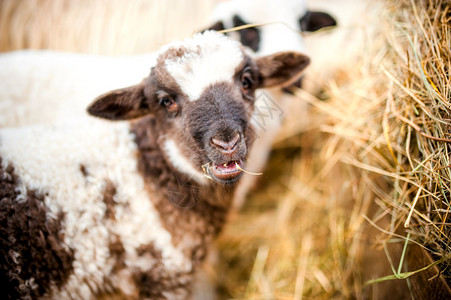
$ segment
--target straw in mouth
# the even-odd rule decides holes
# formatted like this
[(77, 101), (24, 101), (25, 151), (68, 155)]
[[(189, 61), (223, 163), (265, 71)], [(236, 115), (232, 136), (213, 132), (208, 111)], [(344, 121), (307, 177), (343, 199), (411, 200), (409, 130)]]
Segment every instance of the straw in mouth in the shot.
[(237, 161), (230, 161), (226, 163), (221, 164), (217, 164), (213, 162), (205, 163), (202, 167), (204, 174), (208, 178), (213, 180), (216, 179), (222, 181), (232, 181), (238, 178), (244, 172), (253, 175), (260, 175), (263, 173), (255, 173), (247, 171), (243, 168), (244, 164), (242, 160)]

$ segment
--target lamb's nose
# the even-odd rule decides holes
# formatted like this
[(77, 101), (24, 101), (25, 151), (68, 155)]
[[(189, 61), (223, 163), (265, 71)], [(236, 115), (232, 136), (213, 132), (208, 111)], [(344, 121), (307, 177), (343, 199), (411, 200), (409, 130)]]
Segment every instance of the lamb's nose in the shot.
[(222, 153), (227, 155), (231, 155), (236, 152), (237, 148), (237, 145), (240, 139), (240, 135), (238, 133), (229, 141), (228, 142), (213, 138), (211, 140), (213, 145), (217, 146), (217, 147)]

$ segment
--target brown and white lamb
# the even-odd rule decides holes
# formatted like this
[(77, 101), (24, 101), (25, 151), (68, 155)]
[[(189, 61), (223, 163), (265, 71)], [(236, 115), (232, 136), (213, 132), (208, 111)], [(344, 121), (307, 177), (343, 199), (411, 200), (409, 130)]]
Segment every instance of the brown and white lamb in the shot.
[(297, 79), (310, 60), (297, 52), (282, 52), (259, 58), (250, 58), (240, 44), (216, 32), (208, 31), (183, 41), (172, 43), (162, 49), (149, 76), (137, 85), (109, 92), (98, 97), (88, 108), (89, 114), (105, 119), (85, 118), (52, 124), (0, 130), (0, 283), (2, 296), (8, 299), (94, 299), (102, 295), (114, 293), (130, 299), (186, 299), (191, 297), (193, 280), (212, 240), (220, 231), (226, 219), (235, 187), (245, 168), (248, 151), (253, 139), (253, 129), (250, 120), (255, 99), (255, 89), (283, 84)]

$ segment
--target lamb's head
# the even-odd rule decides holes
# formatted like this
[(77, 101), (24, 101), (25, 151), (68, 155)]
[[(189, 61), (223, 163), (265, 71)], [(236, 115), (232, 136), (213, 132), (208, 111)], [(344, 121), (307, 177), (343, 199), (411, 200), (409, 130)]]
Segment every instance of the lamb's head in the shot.
[(306, 56), (293, 52), (285, 52), (255, 59), (246, 54), (241, 45), (216, 32), (208, 31), (183, 41), (170, 44), (162, 50), (149, 76), (138, 85), (110, 92), (97, 98), (87, 111), (92, 115), (112, 120), (121, 120), (137, 118), (150, 114), (159, 146), (165, 158), (172, 167), (199, 182), (208, 182), (204, 175), (216, 182), (225, 184), (234, 182), (240, 177), (252, 138), (250, 123), (255, 97), (255, 89), (277, 85), (296, 80), (310, 61)]

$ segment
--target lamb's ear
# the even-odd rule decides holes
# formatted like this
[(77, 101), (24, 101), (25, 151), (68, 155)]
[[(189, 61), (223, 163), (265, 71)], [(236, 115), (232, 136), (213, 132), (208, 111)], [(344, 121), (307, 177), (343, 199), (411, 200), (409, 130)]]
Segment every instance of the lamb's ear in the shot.
[(216, 31), (220, 31), (225, 29), (224, 23), (220, 20), (215, 23), (211, 25), (207, 28), (202, 29), (198, 32), (204, 33), (203, 32), (210, 30)]
[(303, 70), (307, 67), (310, 62), (310, 58), (298, 52), (279, 52), (274, 54), (255, 59), (259, 70), (260, 83), (259, 81), (259, 88), (280, 85), (286, 86), (297, 80), (301, 75)]
[(336, 26), (337, 24), (336, 20), (330, 15), (324, 12), (312, 11), (308, 11), (303, 17), (299, 19), (299, 24), (302, 31), (313, 32), (320, 29), (325, 27)]
[(96, 98), (93, 102), (87, 109), (88, 113), (94, 116), (111, 120), (126, 120), (140, 117), (145, 115), (151, 113), (149, 105), (144, 95), (144, 83), (121, 89), (111, 91)]

